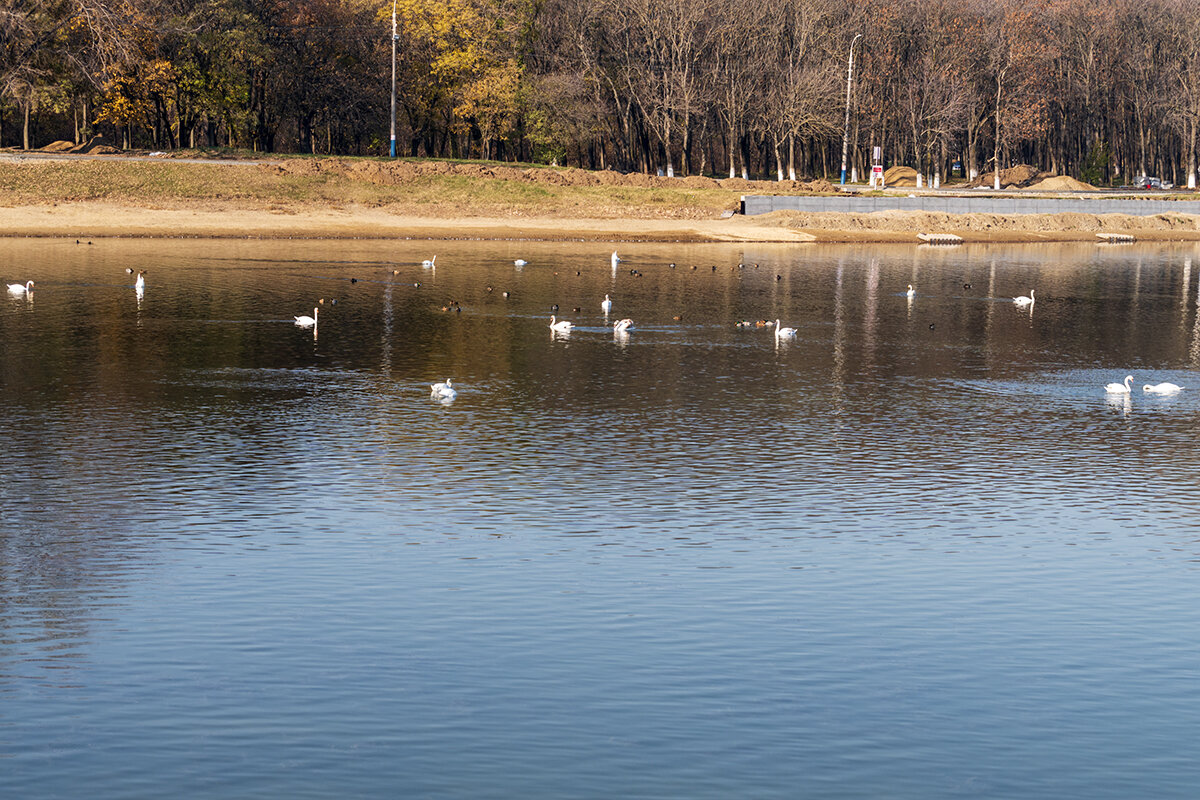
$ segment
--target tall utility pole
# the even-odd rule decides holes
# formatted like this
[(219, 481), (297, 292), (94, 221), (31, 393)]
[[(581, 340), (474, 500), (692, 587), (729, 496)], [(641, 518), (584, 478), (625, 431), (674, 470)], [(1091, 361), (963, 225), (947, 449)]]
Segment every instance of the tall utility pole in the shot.
[(849, 49), (847, 86), (846, 93), (846, 107), (841, 169), (841, 185), (845, 185), (846, 181), (848, 148), (848, 139), (850, 115), (851, 88), (852, 84), (854, 47), (857, 41), (863, 34), (859, 33), (853, 38)]
[(391, 158), (396, 158), (396, 60), (398, 36), (397, 31), (396, 8), (396, 0), (393, 0), (392, 23), (392, 43), (391, 108), (390, 153)]

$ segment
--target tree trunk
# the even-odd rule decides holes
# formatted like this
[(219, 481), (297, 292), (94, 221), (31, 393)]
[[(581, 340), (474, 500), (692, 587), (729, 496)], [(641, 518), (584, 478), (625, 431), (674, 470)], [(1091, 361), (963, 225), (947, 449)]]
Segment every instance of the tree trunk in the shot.
[(1001, 99), (1002, 75), (997, 77), (997, 87), (995, 113), (994, 171), (994, 190), (1000, 190), (1001, 138)]
[(33, 102), (33, 90), (31, 86), (24, 105), (23, 138), (23, 150), (30, 150), (30, 119), (31, 109)]
[(1187, 154), (1187, 188), (1191, 190), (1196, 190), (1196, 154), (1197, 132), (1197, 121), (1194, 115), (1189, 121), (1189, 144)]

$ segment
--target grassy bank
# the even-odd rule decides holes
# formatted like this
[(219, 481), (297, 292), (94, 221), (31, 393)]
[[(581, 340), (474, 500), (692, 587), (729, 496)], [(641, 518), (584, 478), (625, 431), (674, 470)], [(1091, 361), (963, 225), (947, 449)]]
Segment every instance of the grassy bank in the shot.
[(10, 207), (76, 202), (103, 202), (144, 208), (225, 208), (310, 210), (356, 206), (381, 209), (400, 215), (436, 217), (491, 216), (705, 219), (735, 207), (747, 186), (725, 187), (713, 179), (686, 179), (667, 182), (647, 177), (499, 165), (437, 162), (385, 162), (367, 159), (291, 159), (261, 165), (238, 162), (191, 163), (172, 159), (134, 160), (107, 157), (89, 160), (0, 159), (0, 203)]

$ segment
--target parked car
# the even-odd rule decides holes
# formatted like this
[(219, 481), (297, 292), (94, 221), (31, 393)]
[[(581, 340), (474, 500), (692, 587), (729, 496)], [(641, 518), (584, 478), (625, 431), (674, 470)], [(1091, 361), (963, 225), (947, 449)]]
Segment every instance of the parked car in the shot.
[(1156, 190), (1163, 190), (1173, 188), (1173, 183), (1169, 182), (1165, 182), (1156, 177), (1143, 176), (1139, 176), (1134, 179), (1133, 184), (1133, 188)]

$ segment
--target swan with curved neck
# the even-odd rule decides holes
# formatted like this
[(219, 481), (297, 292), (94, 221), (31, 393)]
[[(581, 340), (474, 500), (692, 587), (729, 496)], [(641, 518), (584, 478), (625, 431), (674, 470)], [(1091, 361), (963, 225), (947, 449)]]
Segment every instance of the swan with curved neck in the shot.
[(775, 335), (776, 339), (787, 338), (792, 338), (796, 336), (796, 329), (793, 327), (787, 327), (781, 326), (781, 322), (778, 318), (775, 322)]
[(1133, 375), (1127, 375), (1122, 383), (1110, 383), (1105, 386), (1106, 393), (1121, 394), (1129, 394), (1131, 391), (1131, 383), (1133, 379)]
[(566, 320), (556, 321), (556, 317), (552, 314), (549, 326), (552, 331), (559, 332), (568, 332), (575, 326), (571, 322)]
[(908, 298), (912, 299), (915, 295), (915, 290), (912, 284), (908, 284), (906, 294)]
[(633, 319), (627, 318), (618, 321), (614, 323), (613, 328), (614, 332), (625, 332), (632, 328), (633, 324)]
[(1180, 391), (1184, 388), (1174, 383), (1166, 382), (1162, 382), (1154, 385), (1148, 384), (1143, 385), (1142, 389), (1144, 393), (1165, 394), (1172, 394)]
[(317, 325), (319, 311), (319, 307), (314, 307), (312, 316), (294, 316), (295, 323), (294, 324), (301, 327), (312, 327)]
[(612, 301), (607, 293), (603, 302), (602, 300), (601, 306), (603, 313), (606, 315), (610, 313), (612, 308)]
[(30, 293), (34, 285), (34, 281), (31, 280), (24, 284), (8, 284), (7, 288), (10, 293), (17, 294), (25, 294)]
[(431, 385), (431, 397), (447, 400), (456, 398), (457, 391), (452, 386), (451, 379), (447, 378), (445, 382)]

